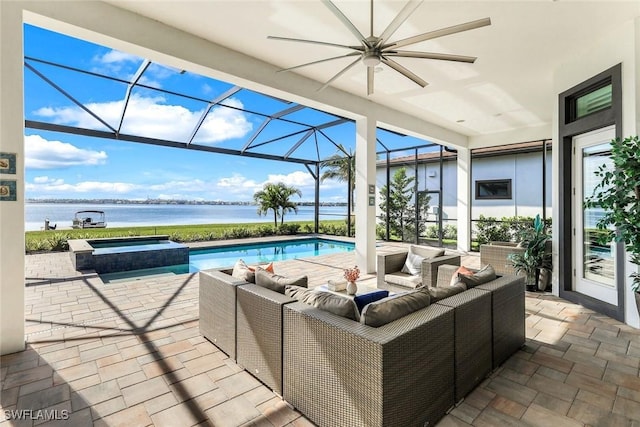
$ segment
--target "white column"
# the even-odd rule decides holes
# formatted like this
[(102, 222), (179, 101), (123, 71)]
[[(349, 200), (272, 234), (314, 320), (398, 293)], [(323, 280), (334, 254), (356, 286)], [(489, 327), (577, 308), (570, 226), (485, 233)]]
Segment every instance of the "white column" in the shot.
[[(369, 186), (376, 184), (376, 170), (375, 166), (376, 156), (376, 120), (372, 117), (356, 119), (356, 154), (355, 177), (355, 231), (356, 235), (355, 242), (356, 262), (363, 273), (374, 273), (376, 269), (375, 262), (376, 258), (375, 247), (375, 235), (376, 217), (375, 194), (369, 194)], [(374, 203), (369, 203), (369, 197), (374, 197)]]
[(471, 193), (470, 189), (471, 181), (471, 159), (470, 150), (466, 148), (457, 148), (457, 250), (467, 252), (471, 249)]
[(0, 152), (16, 153), (16, 174), (1, 174), (0, 179), (16, 181), (17, 201), (0, 201), (0, 354), (7, 354), (25, 349), (25, 326), (24, 272), (25, 268), (24, 243), (24, 130), (23, 103), (23, 56), (22, 11), (19, 3), (0, 1)]

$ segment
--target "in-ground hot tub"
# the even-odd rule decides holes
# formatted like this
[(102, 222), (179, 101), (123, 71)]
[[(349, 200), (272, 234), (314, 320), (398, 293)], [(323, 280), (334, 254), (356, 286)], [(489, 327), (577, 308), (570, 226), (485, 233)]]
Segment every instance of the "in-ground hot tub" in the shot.
[(85, 239), (69, 240), (69, 246), (72, 262), (76, 270), (94, 270), (98, 273), (108, 273), (142, 269), (169, 266), (179, 264), (189, 264), (189, 248), (185, 245), (170, 241), (167, 235), (151, 236), (96, 239)]

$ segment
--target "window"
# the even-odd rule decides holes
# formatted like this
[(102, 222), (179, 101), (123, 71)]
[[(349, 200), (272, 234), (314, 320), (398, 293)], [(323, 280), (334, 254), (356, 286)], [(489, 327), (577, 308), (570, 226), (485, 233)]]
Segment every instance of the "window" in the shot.
[(504, 179), (502, 180), (481, 180), (476, 181), (475, 198), (477, 200), (508, 199), (512, 199), (512, 183), (511, 179)]
[(610, 79), (607, 79), (589, 87), (568, 99), (568, 116), (569, 122), (571, 122), (592, 114), (612, 107), (613, 95), (613, 86)]

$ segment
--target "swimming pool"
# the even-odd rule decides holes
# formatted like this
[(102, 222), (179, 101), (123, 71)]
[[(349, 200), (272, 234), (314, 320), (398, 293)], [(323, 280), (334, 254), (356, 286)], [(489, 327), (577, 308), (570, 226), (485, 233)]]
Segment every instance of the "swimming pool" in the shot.
[(321, 255), (348, 252), (353, 251), (355, 247), (354, 243), (318, 238), (312, 238), (249, 244), (234, 245), (211, 248), (195, 249), (189, 250), (189, 264), (184, 264), (137, 270), (99, 274), (104, 283), (110, 283), (129, 280), (138, 280), (177, 274), (192, 273), (211, 268), (232, 267), (240, 257), (249, 265), (317, 256)]
[(294, 240), (212, 248), (190, 250), (189, 265), (196, 271), (213, 268), (233, 266), (240, 257), (249, 265), (316, 256), (351, 251), (356, 247), (353, 243), (330, 240), (326, 239), (314, 238), (315, 239)]

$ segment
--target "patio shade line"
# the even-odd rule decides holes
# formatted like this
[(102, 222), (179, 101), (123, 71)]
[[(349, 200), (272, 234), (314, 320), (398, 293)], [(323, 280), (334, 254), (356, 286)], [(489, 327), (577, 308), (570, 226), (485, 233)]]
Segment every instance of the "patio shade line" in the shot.
[(130, 84), (128, 84), (126, 92), (121, 115), (118, 128), (116, 132), (118, 135), (121, 131), (122, 127), (128, 105), (131, 95), (133, 89), (149, 66), (151, 65), (151, 61), (145, 60), (140, 66), (136, 72)]
[(235, 86), (209, 102), (207, 106), (204, 110), (196, 125), (190, 135), (187, 141), (187, 144), (191, 144), (196, 135), (212, 108), (233, 95), (242, 89), (240, 86)]
[(114, 132), (118, 132), (114, 128), (83, 104), (47, 77), (25, 61), (24, 63), (25, 67), (29, 69), (33, 72), (39, 77), (47, 83), (57, 90), (74, 103), (101, 123)]
[(98, 138), (136, 142), (152, 145), (195, 150), (205, 152), (243, 156), (268, 160), (283, 161), (302, 164), (314, 164), (318, 161), (308, 159), (294, 158), (291, 157), (285, 160), (280, 156), (261, 153), (245, 152), (224, 148), (185, 143), (138, 136), (125, 134), (117, 134), (104, 131), (80, 128), (69, 126), (29, 120), (25, 120), (25, 127), (27, 128), (94, 137)]

